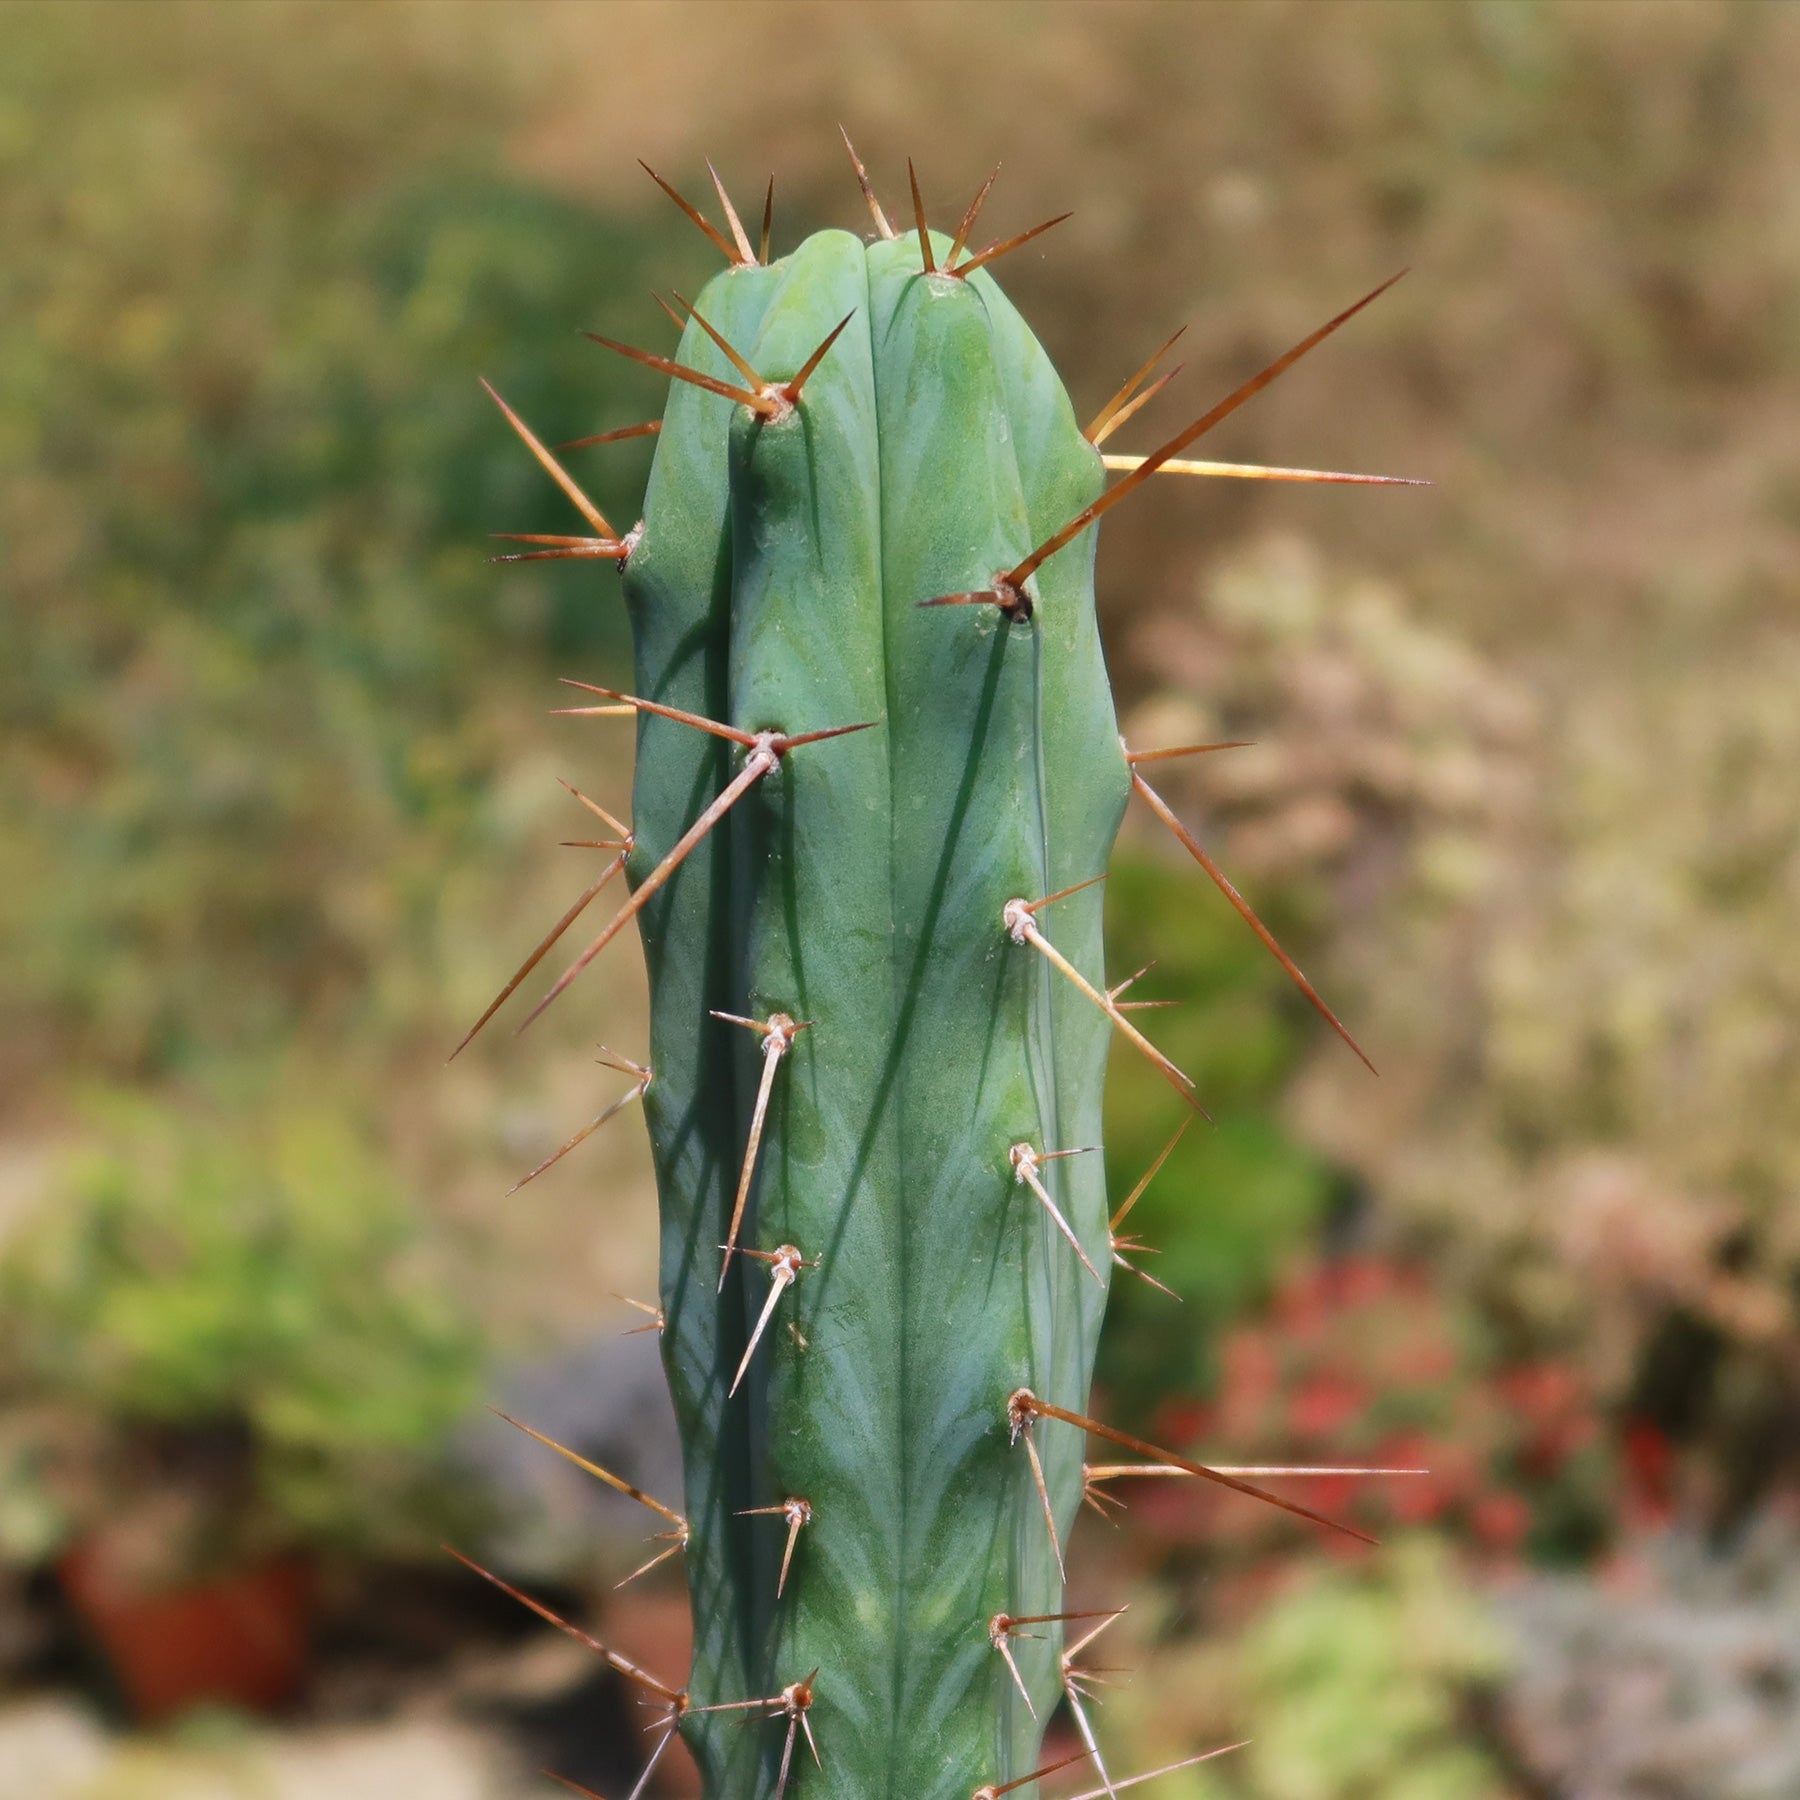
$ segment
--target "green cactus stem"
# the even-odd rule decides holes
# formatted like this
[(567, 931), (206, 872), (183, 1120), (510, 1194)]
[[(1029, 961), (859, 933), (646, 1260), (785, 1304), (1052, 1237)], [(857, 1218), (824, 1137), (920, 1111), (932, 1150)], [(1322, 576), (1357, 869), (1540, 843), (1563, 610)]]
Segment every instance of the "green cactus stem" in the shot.
[[(619, 534), (515, 415), (507, 416), (593, 529), (519, 554), (613, 561), (634, 632), (635, 692), (570, 710), (635, 714), (638, 743), (631, 829), (607, 818), (632, 895), (538, 1009), (635, 918), (651, 983), (648, 1067), (619, 1058), (619, 1071), (644, 1104), (661, 1205), (661, 1342), (684, 1452), (685, 1513), (636, 1494), (674, 1524), (692, 1596), (695, 1649), (684, 1683), (645, 1678), (697, 1755), (710, 1797), (966, 1800), (1033, 1780), (1047, 1720), (1066, 1694), (1097, 1765), (1074, 1655), (1113, 1616), (1065, 1609), (1063, 1550), (1084, 1492), (1083, 1430), (1264, 1499), (1263, 1491), (1097, 1425), (1085, 1412), (1110, 1272), (1125, 1261), (1105, 1193), (1100, 1095), (1115, 1033), (1152, 1059), (1191, 1114), (1193, 1085), (1128, 1018), (1104, 972), (1101, 881), (1133, 786), (1151, 793), (1121, 742), (1094, 613), (1095, 520), (1347, 318), (1360, 301), (1107, 487), (1099, 443), (1155, 391), (1148, 363), (1084, 433), (1062, 382), (988, 266), (1045, 227), (968, 252), (984, 187), (953, 238), (918, 228), (896, 234), (857, 164), (877, 235), (823, 231), (772, 263), (725, 200), (728, 234), (674, 196), (729, 262), (689, 305), (674, 358), (609, 345), (672, 376), (640, 524)], [(494, 1004), (501, 1004), (605, 883), (583, 894)]]

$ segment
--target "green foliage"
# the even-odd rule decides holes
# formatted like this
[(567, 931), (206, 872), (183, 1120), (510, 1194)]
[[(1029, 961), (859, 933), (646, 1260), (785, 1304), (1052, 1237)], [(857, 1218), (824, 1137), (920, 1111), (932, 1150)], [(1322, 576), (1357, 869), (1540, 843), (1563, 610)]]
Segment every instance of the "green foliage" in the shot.
[(1250, 1741), (1244, 1748), (1168, 1785), (1168, 1793), (1204, 1800), (1504, 1800), (1511, 1790), (1468, 1731), (1469, 1708), (1504, 1675), (1510, 1656), (1493, 1623), (1460, 1581), (1440, 1545), (1427, 1536), (1395, 1540), (1372, 1564), (1306, 1573), (1263, 1608), (1238, 1644), (1187, 1657), (1180, 1673), (1213, 1732), (1225, 1728)]
[(104, 1107), (106, 1147), (74, 1156), (53, 1207), (11, 1246), (0, 1278), (7, 1379), (150, 1433), (247, 1432), (254, 1460), (256, 1531), (268, 1537), (417, 1550), (436, 1518), (466, 1510), (431, 1499), (448, 1433), (478, 1400), (484, 1367), (481, 1342), (421, 1261), (417, 1219), (368, 1145), (328, 1114), (297, 1111), (247, 1123), (177, 1117), (118, 1099)]
[[(635, 302), (642, 256), (668, 229), (645, 234), (497, 172), (489, 148), (509, 108), (495, 72), (423, 56), (398, 17), (346, 23), (320, 10), (155, 8), (16, 9), (0, 84), (0, 308), (19, 325), (0, 341), (0, 456), (20, 472), (0, 498), (7, 603), (0, 615), (0, 697), (10, 721), (11, 773), (0, 794), (0, 859), (32, 875), (0, 894), (0, 994), (38, 1043), (133, 1076), (281, 1046), (294, 1034), (416, 1028), (431, 999), (426, 958), (456, 845), (477, 830), (506, 745), (499, 700), (471, 713), (463, 672), (478, 665), (508, 694), (566, 654), (623, 655), (621, 617), (565, 582), (525, 578), (499, 586), (470, 547), (471, 521), (557, 530), (561, 503), (523, 472), (469, 398), (481, 370), (569, 435), (595, 426), (562, 397), (576, 392), (610, 422), (635, 416), (647, 390), (577, 337)], [(607, 464), (609, 479), (633, 481), (629, 451)]]
[(1376, 1095), (1314, 1077), (1291, 1114), (1307, 1139), (1379, 1194), (1390, 1230), (1430, 1246), (1479, 1305), (1502, 1360), (1592, 1355), (1610, 1400), (1731, 1470), (1721, 1488), (1748, 1493), (1768, 1478), (1767, 1445), (1793, 1399), (1787, 1359), (1800, 1248), (1790, 1196), (1800, 1167), (1800, 1125), (1788, 1100), (1800, 1070), (1800, 964), (1791, 953), (1791, 879), (1800, 833), (1789, 772), (1800, 752), (1795, 646), (1749, 613), (1716, 622), (1705, 656), (1696, 599), (1649, 601), (1643, 628), (1580, 674), (1566, 668), (1546, 706), (1503, 659), (1486, 656), (1391, 584), (1344, 574), (1307, 546), (1277, 539), (1223, 558), (1188, 615), (1159, 633), (1166, 659), (1219, 671), (1205, 706), (1170, 692), (1141, 708), (1171, 735), (1254, 737), (1255, 748), (1190, 764), (1171, 791), (1198, 810), (1230, 865), (1289, 887), (1328, 883), (1345, 898), (1342, 970), (1361, 990), (1354, 1017), (1387, 1073)]
[[(1129, 1227), (1158, 1252), (1141, 1260), (1146, 1271), (1182, 1295), (1183, 1306), (1128, 1276), (1116, 1284), (1101, 1356), (1101, 1375), (1113, 1390), (1145, 1407), (1164, 1394), (1203, 1391), (1212, 1381), (1215, 1336), (1230, 1320), (1268, 1293), (1276, 1270), (1313, 1237), (1333, 1194), (1331, 1172), (1289, 1135), (1277, 1111), (1278, 1097), (1314, 1027), (1314, 1017), (1279, 968), (1225, 902), (1188, 864), (1127, 844), (1115, 855), (1108, 884), (1109, 960), (1121, 974), (1156, 961), (1131, 995), (1178, 1002), (1148, 1016), (1160, 1045), (1193, 1076), (1216, 1125), (1189, 1130), (1131, 1212)], [(1108, 1186), (1121, 1198), (1135, 1186), (1169, 1138), (1172, 1124), (1165, 1085), (1133, 1058), (1112, 1061), (1107, 1098)], [(1279, 894), (1266, 916), (1282, 941), (1303, 952), (1304, 933)]]
[(1490, 1762), (1465, 1739), (1462, 1711), (1469, 1693), (1501, 1673), (1506, 1660), (1493, 1627), (1475, 1607), (1430, 1539), (1391, 1545), (1379, 1571), (1340, 1572), (1288, 1597), (1252, 1626), (1242, 1646), (1251, 1792), (1270, 1800), (1347, 1800), (1378, 1793), (1385, 1800), (1497, 1800), (1504, 1791)]

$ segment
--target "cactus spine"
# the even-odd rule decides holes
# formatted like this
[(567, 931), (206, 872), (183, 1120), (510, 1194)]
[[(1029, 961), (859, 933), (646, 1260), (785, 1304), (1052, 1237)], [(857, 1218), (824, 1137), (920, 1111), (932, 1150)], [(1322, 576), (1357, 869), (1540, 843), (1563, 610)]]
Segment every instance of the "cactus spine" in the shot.
[[(633, 822), (620, 847), (633, 896), (576, 967), (636, 917), (652, 990), (649, 1076), (637, 1067), (661, 1202), (662, 1345), (685, 1455), (684, 1551), (694, 1613), (694, 1656), (683, 1686), (651, 1680), (720, 1800), (782, 1794), (957, 1800), (1032, 1778), (1045, 1724), (1071, 1682), (1061, 1552), (1083, 1493), (1082, 1424), (1115, 1247), (1098, 1147), (1106, 1056), (1116, 1028), (1156, 1058), (1187, 1106), (1187, 1079), (1150, 1049), (1106, 991), (1099, 887), (1136, 776), (1120, 740), (1095, 620), (1092, 526), (1105, 469), (1048, 357), (977, 256), (925, 227), (896, 236), (871, 194), (875, 241), (826, 230), (775, 263), (755, 255), (728, 201), (729, 239), (696, 217), (730, 262), (690, 306), (674, 363), (632, 352), (674, 374), (639, 526), (617, 535), (519, 421), (513, 421), (600, 534), (531, 553), (606, 557), (620, 564), (635, 653), (637, 727)], [(1217, 409), (1125, 478), (1134, 485), (1200, 433)]]

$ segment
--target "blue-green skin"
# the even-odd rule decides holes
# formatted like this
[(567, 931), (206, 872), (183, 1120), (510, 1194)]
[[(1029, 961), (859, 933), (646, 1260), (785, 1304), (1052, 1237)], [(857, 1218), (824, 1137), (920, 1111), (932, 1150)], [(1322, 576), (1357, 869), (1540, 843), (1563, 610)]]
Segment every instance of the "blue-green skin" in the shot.
[[(695, 1646), (688, 1687), (694, 1707), (774, 1694), (817, 1668), (810, 1719), (825, 1766), (796, 1744), (789, 1794), (956, 1800), (1031, 1769), (1058, 1692), (1058, 1631), (1013, 1642), (1040, 1719), (1029, 1715), (987, 1633), (992, 1615), (1057, 1612), (1063, 1588), (1024, 1450), (1009, 1439), (1006, 1400), (1020, 1385), (1070, 1408), (1084, 1408), (1105, 1295), (1010, 1168), (1009, 1148), (1098, 1145), (1106, 1021), (1002, 922), (1002, 908), (1103, 873), (1129, 790), (1093, 613), (1091, 531), (1037, 571), (1033, 619), (1011, 624), (992, 606), (919, 610), (923, 598), (987, 585), (1100, 491), (1102, 470), (1041, 347), (990, 279), (923, 275), (916, 237), (871, 245), (828, 231), (772, 267), (728, 270), (703, 291), (698, 308), (770, 381), (790, 376), (845, 313), (855, 313), (789, 416), (774, 422), (683, 385), (671, 391), (637, 546), (624, 571), (641, 694), (757, 732), (875, 722), (870, 731), (793, 750), (739, 805), (640, 915), (652, 989), (650, 1129), (662, 1204), (663, 1347), (684, 1445)], [(743, 752), (678, 723), (640, 714), (631, 878), (639, 882), (742, 764)], [(743, 1243), (818, 1259), (786, 1293), (738, 1394), (725, 1395), (769, 1286), (769, 1264), (739, 1257), (721, 1296), (714, 1291), (761, 1061), (759, 1040), (708, 1011), (811, 1020), (777, 1074)], [(740, 1712), (689, 1714), (683, 1725), (715, 1800), (772, 1796), (788, 1718)], [(1098, 1270), (1111, 1264), (1101, 1157), (1047, 1163), (1044, 1176)], [(1096, 985), (1102, 980), (1101, 889), (1088, 889), (1040, 915), (1046, 934)], [(1081, 1498), (1080, 1434), (1049, 1423), (1036, 1436), (1064, 1541)], [(777, 1599), (784, 1520), (741, 1513), (795, 1495), (814, 1508)], [(706, 337), (689, 327), (680, 359), (736, 380)]]

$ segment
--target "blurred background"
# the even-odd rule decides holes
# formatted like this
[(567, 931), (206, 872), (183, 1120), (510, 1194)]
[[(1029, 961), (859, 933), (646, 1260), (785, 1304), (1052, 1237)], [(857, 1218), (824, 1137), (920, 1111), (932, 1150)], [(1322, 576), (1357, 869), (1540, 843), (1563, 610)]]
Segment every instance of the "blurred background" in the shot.
[[(676, 1499), (652, 1335), (628, 1335), (654, 1285), (654, 1194), (634, 1113), (509, 1199), (506, 1188), (627, 1085), (593, 1055), (644, 1043), (642, 968), (623, 942), (525, 1039), (495, 1029), (449, 1069), (444, 1053), (590, 873), (559, 774), (622, 806), (631, 775), (625, 725), (548, 717), (562, 674), (606, 682), (629, 667), (612, 574), (486, 563), (490, 530), (569, 531), (570, 513), (478, 391), (486, 374), (551, 442), (654, 416), (659, 382), (581, 340), (580, 328), (669, 348), (647, 290), (704, 281), (717, 257), (635, 166), (639, 156), (699, 200), (709, 155), (748, 212), (775, 173), (777, 248), (824, 224), (866, 224), (835, 128), (844, 122), (893, 207), (911, 155), (940, 225), (1002, 160), (985, 231), (1075, 216), (1002, 270), (1087, 415), (1178, 324), (1186, 372), (1112, 447), (1144, 450), (1398, 266), (1411, 276), (1209, 440), (1208, 455), (1428, 477), (1428, 490), (1164, 481), (1106, 521), (1099, 588), (1108, 652), (1131, 739), (1252, 738), (1253, 749), (1169, 766), (1166, 788), (1381, 1066), (1364, 1072), (1152, 818), (1130, 817), (1108, 898), (1119, 973), (1155, 956), (1156, 1035), (1198, 1079), (1218, 1126), (1189, 1133), (1134, 1215), (1179, 1303), (1128, 1279), (1116, 1291), (1095, 1410), (1208, 1461), (1426, 1464), (1429, 1476), (1296, 1489), (1382, 1536), (1356, 1554), (1182, 1481), (1115, 1483), (1121, 1529), (1088, 1518), (1074, 1544), (1075, 1605), (1119, 1604), (1099, 1725), (1119, 1773), (1244, 1737), (1251, 1747), (1160, 1786), (1170, 1800), (1789, 1800), (1800, 1791), (1800, 1102), (1800, 431), (1800, 14), (1758, 3), (929, 4), (13, 3), (0, 7), (0, 686), (8, 719), (0, 825), (0, 1797), (537, 1796), (541, 1763), (614, 1794), (646, 1748), (632, 1697), (436, 1547), (449, 1536), (671, 1677), (686, 1665), (678, 1565), (622, 1586), (654, 1525), (485, 1413), (493, 1401)], [(1166, 1087), (1121, 1057), (1109, 1092), (1111, 1181), (1129, 1188), (1176, 1124)], [(649, 457), (642, 441), (571, 453), (603, 508), (634, 518)]]

